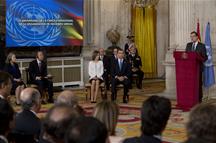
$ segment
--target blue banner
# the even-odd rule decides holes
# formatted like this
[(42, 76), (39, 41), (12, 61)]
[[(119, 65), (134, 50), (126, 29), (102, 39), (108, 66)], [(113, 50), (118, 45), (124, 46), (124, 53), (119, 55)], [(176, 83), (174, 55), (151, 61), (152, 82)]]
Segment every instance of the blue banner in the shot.
[(77, 45), (81, 46), (83, 39), (83, 0), (7, 0), (6, 3), (6, 47), (20, 47), (43, 46), (64, 46)]
[(203, 75), (204, 81), (204, 87), (208, 88), (214, 84), (215, 84), (214, 65), (213, 67), (212, 51), (211, 39), (210, 34), (210, 23), (208, 23), (206, 27), (205, 42), (207, 54), (208, 58), (206, 62), (204, 64), (204, 71)]

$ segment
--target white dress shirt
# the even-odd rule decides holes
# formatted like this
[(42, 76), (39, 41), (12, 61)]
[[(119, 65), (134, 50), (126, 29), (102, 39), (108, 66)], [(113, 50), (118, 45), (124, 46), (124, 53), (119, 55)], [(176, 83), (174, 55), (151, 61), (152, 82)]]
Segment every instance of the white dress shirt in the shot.
[(96, 77), (103, 80), (102, 76), (104, 72), (103, 62), (101, 61), (96, 62), (92, 61), (90, 61), (89, 64), (88, 68), (88, 72), (90, 77), (90, 79), (92, 79)]
[[(121, 68), (122, 68), (123, 65), (123, 59), (118, 59), (118, 64), (120, 69), (120, 68), (121, 65)], [(121, 69), (120, 70), (121, 70)]]
[(37, 60), (36, 58), (38, 65), (42, 63), (41, 62), (38, 58)]
[(6, 143), (8, 143), (8, 141), (6, 137), (1, 135), (0, 136), (1, 141), (2, 140)]
[(2, 99), (5, 99), (4, 96), (0, 95), (1, 100)]
[(113, 136), (109, 136), (110, 143), (123, 143), (124, 138), (123, 137)]
[(198, 42), (197, 40), (196, 42), (192, 44), (192, 48), (194, 44), (194, 49), (193, 49), (195, 52)]

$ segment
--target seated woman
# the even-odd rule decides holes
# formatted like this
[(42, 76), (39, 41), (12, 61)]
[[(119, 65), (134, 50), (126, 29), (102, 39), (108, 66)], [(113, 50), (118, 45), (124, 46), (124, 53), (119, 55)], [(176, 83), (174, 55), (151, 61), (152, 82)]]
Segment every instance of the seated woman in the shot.
[(91, 84), (91, 103), (96, 103), (96, 101), (99, 89), (100, 84), (103, 80), (102, 76), (104, 72), (103, 63), (103, 62), (99, 60), (99, 51), (94, 51), (92, 57), (92, 61), (89, 62), (88, 72), (90, 77), (89, 81)]
[(115, 132), (118, 120), (119, 112), (119, 108), (117, 104), (115, 102), (109, 101), (103, 100), (105, 101), (103, 101), (99, 103), (95, 106), (93, 116), (99, 120), (103, 123), (104, 123), (107, 129), (108, 130), (110, 143), (119, 143), (123, 142), (123, 138), (121, 137), (115, 136), (116, 134), (116, 132)]
[(22, 79), (21, 78), (21, 74), (17, 63), (16, 62), (16, 55), (13, 53), (9, 53), (6, 60), (5, 71), (9, 73), (13, 78), (13, 84), (11, 94), (14, 94), (15, 92), (16, 98), (16, 104), (20, 104), (20, 94), (21, 92), (24, 88), (24, 83)]

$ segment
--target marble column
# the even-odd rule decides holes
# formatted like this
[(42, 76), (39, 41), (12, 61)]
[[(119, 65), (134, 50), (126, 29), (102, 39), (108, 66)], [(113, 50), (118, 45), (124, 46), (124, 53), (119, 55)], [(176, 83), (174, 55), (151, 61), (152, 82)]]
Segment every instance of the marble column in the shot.
[(169, 44), (169, 16), (168, 18), (169, 12), (169, 0), (160, 0), (156, 7), (157, 15), (156, 31), (156, 35), (157, 53), (157, 67), (158, 77), (160, 77), (164, 76), (165, 72), (165, 68), (163, 64), (164, 58), (165, 60), (166, 50)]

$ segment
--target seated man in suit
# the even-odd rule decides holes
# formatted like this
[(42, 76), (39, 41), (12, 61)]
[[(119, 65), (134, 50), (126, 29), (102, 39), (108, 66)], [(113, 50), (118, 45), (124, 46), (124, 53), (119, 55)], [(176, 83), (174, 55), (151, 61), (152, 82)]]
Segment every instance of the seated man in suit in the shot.
[(44, 53), (41, 51), (37, 51), (36, 58), (36, 59), (31, 62), (29, 66), (29, 71), (30, 79), (34, 84), (38, 85), (40, 93), (42, 94), (45, 89), (48, 88), (49, 99), (48, 100), (49, 103), (53, 103), (53, 82), (48, 78), (50, 77), (47, 72), (47, 65), (44, 61)]
[(15, 139), (17, 142), (24, 143), (24, 141), (29, 143), (30, 142), (34, 142), (39, 139), (39, 137), (41, 129), (41, 122), (39, 118), (37, 117), (36, 113), (39, 112), (41, 106), (40, 95), (39, 91), (37, 89), (31, 88), (25, 88), (21, 93), (20, 98), (22, 109), (22, 111), (16, 115), (15, 120), (16, 124), (13, 133), (15, 135)]
[(13, 127), (14, 123), (14, 111), (10, 104), (9, 105), (8, 101), (0, 98), (0, 143), (8, 143), (8, 141), (7, 137)]
[(121, 49), (119, 49), (117, 53), (117, 58), (114, 62), (112, 69), (111, 67), (112, 84), (112, 94), (111, 96), (113, 101), (116, 100), (117, 94), (116, 90), (116, 86), (119, 84), (123, 84), (124, 86), (124, 90), (123, 103), (127, 103), (129, 99), (128, 90), (130, 84), (131, 68), (130, 64), (124, 59), (124, 51)]
[[(127, 59), (131, 65), (132, 69), (131, 68), (132, 72), (132, 76), (134, 74), (138, 75), (138, 79), (137, 88), (141, 89), (142, 87), (142, 82), (144, 75), (144, 73), (141, 69), (142, 66), (142, 62), (140, 57), (137, 53), (136, 49), (133, 45), (130, 50), (130, 53), (127, 57)], [(132, 82), (132, 79), (131, 80)]]
[(106, 87), (109, 91), (110, 81), (109, 77), (110, 73), (110, 64), (108, 56), (105, 55), (105, 52), (103, 48), (99, 48), (99, 52), (100, 60), (103, 61), (104, 70), (103, 77), (103, 78), (105, 82)]
[(140, 137), (135, 137), (127, 139), (122, 143), (162, 143), (161, 136), (162, 132), (165, 128), (171, 112), (171, 103), (169, 99), (163, 97), (155, 96), (151, 96), (145, 101), (143, 103), (141, 110), (141, 132), (142, 132)]

